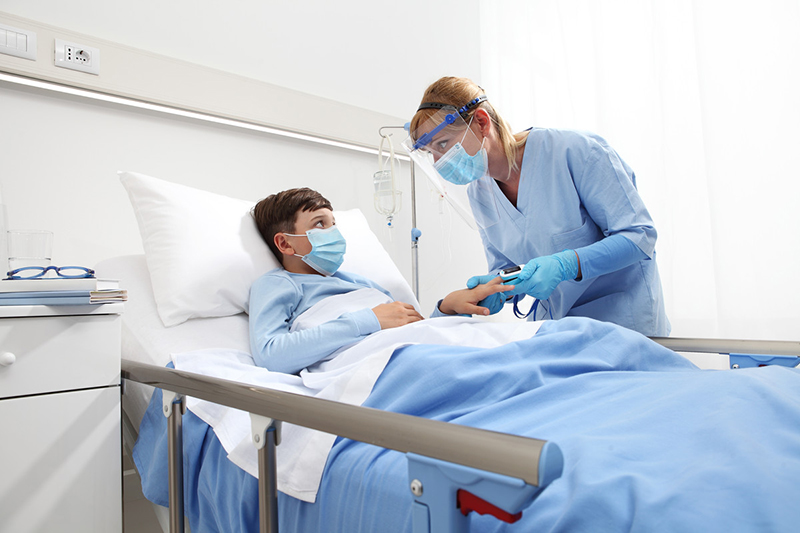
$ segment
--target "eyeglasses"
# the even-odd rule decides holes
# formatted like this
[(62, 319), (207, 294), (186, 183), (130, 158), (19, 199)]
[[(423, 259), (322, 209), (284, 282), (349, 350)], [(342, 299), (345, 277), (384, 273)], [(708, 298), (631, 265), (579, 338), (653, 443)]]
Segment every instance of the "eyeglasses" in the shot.
[(20, 268), (7, 272), (7, 280), (32, 279), (44, 277), (47, 272), (53, 270), (59, 277), (66, 278), (94, 278), (95, 271), (86, 267), (74, 266), (57, 267), (53, 266), (44, 267), (38, 266), (29, 266)]

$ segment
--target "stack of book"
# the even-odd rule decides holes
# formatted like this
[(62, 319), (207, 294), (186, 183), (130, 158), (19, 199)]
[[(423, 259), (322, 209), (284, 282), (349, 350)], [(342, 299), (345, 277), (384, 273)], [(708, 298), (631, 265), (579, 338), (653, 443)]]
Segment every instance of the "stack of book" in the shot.
[(127, 301), (127, 290), (119, 288), (118, 280), (92, 278), (35, 278), (22, 280), (0, 280), (0, 306), (23, 305), (77, 305), (110, 303)]

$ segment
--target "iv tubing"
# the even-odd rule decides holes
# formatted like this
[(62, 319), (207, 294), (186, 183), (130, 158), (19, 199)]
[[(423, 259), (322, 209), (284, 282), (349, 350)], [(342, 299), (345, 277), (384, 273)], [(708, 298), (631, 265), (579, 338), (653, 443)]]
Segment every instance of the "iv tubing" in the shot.
[[(419, 303), (419, 279), (418, 242), (421, 232), (417, 229), (416, 210), (415, 163), (409, 158), (411, 178), (411, 219), (412, 231), (411, 248), (412, 270), (412, 290)], [(389, 137), (383, 133), (383, 129), (400, 129), (407, 131), (405, 126), (384, 126), (379, 129), (379, 134), (383, 139)], [(382, 156), (382, 143), (378, 151), (379, 163), (381, 170), (383, 165)], [(389, 145), (391, 150), (393, 148), (390, 141)]]

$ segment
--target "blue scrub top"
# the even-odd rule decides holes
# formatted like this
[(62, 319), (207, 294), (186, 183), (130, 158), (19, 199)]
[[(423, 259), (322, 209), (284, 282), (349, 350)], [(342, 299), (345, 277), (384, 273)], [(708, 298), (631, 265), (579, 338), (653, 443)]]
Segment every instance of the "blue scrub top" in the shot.
[[(652, 220), (637, 191), (634, 172), (601, 137), (590, 133), (556, 129), (533, 128), (529, 132), (524, 150), (516, 208), (494, 182), (492, 188), (494, 203), (478, 196), (484, 193), (472, 184), (467, 188), (473, 211), (486, 209), (486, 204), (495, 205), (499, 215), (497, 223), (480, 231), (490, 271), (494, 273), (503, 268), (526, 263), (534, 258), (589, 245), (611, 235), (622, 235), (635, 244), (648, 258), (613, 272), (598, 274), (584, 271), (582, 281), (571, 280), (560, 283), (548, 300), (553, 319), (569, 316), (582, 316), (615, 323), (649, 336), (667, 336), (670, 328), (664, 309), (662, 288), (656, 263), (655, 244), (657, 236)], [(543, 318), (541, 307), (536, 318)]]

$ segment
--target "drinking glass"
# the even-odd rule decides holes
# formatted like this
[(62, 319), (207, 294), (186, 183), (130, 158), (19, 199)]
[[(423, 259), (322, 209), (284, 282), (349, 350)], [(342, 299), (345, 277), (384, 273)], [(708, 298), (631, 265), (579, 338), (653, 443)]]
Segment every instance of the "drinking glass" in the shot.
[(46, 267), (50, 265), (52, 256), (53, 234), (51, 231), (43, 230), (10, 230), (7, 234), (8, 258), (8, 271), (23, 267), (32, 266), (41, 266)]

